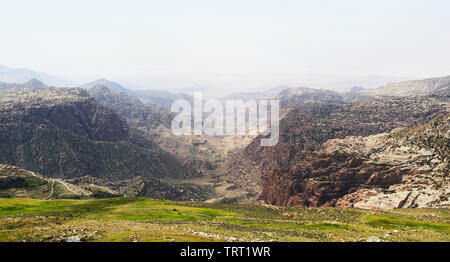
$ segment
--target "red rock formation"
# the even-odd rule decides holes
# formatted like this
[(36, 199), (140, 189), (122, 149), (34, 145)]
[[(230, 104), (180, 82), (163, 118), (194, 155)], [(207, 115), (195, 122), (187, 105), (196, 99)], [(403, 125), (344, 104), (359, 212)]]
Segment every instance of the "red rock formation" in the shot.
[(391, 185), (396, 184), (401, 182), (403, 174), (409, 171), (403, 170), (394, 170), (389, 166), (370, 164), (366, 163), (355, 155), (351, 155), (339, 152), (335, 152), (331, 154), (325, 153), (315, 153), (301, 161), (295, 166), (288, 169), (280, 169), (264, 178), (263, 191), (259, 199), (275, 205), (296, 206), (334, 206), (338, 198), (362, 188), (387, 188)]

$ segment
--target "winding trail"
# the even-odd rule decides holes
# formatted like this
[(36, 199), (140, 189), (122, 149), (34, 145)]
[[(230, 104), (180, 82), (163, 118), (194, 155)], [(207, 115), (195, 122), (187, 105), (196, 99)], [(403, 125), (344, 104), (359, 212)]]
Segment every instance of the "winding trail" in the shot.
[(53, 180), (50, 182), (52, 182), (51, 185), (51, 191), (49, 195), (50, 196), (48, 196), (44, 199), (46, 200), (50, 199), (54, 192), (54, 184), (55, 184)]
[(80, 188), (74, 186), (68, 183), (61, 180), (57, 179), (46, 178), (41, 176), (36, 175), (35, 172), (31, 172), (30, 170), (30, 173), (31, 175), (40, 179), (47, 180), (45, 181), (51, 182), (51, 191), (50, 195), (45, 198), (46, 200), (50, 198), (53, 195), (54, 191), (54, 187), (55, 183), (58, 183), (65, 187), (69, 192), (78, 195), (88, 195), (88, 196), (92, 194), (90, 191), (84, 190)]

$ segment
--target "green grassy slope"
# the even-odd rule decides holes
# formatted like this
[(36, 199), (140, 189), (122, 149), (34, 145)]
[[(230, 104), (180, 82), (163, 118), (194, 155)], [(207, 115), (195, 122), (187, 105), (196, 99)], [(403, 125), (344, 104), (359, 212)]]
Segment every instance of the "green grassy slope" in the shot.
[(108, 188), (92, 185), (93, 184), (75, 185), (71, 184), (58, 179), (50, 178), (13, 166), (4, 164), (0, 164), (0, 198), (21, 198), (44, 199), (76, 199), (99, 198), (106, 198), (120, 196)]
[(78, 236), (84, 241), (363, 241), (372, 236), (376, 236), (382, 241), (450, 241), (450, 209), (408, 209), (385, 212), (354, 209), (324, 208), (280, 208), (268, 206), (240, 204), (211, 204), (196, 202), (177, 202), (140, 198), (115, 198), (114, 199), (64, 200), (0, 199), (0, 241), (63, 241), (72, 236)]

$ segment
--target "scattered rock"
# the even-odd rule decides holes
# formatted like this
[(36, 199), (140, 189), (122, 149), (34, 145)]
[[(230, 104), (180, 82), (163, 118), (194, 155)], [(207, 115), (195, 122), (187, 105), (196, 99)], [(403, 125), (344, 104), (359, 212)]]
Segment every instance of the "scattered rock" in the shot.
[(371, 236), (365, 241), (368, 242), (381, 242), (380, 238), (376, 236)]
[(67, 238), (67, 242), (81, 242), (81, 240), (80, 236), (76, 235), (77, 236), (71, 236)]

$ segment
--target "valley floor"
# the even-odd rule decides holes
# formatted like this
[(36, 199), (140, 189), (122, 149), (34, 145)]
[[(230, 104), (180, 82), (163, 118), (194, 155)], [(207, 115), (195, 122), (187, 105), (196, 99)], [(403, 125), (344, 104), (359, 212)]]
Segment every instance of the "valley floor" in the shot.
[(270, 206), (243, 204), (179, 202), (141, 198), (124, 198), (81, 200), (35, 200), (14, 198), (16, 199), (0, 199), (0, 242), (13, 241), (118, 241), (137, 242), (146, 241), (303, 241), (446, 241), (450, 241), (450, 209), (399, 209), (387, 211), (378, 211), (355, 209), (327, 208), (284, 208)]

